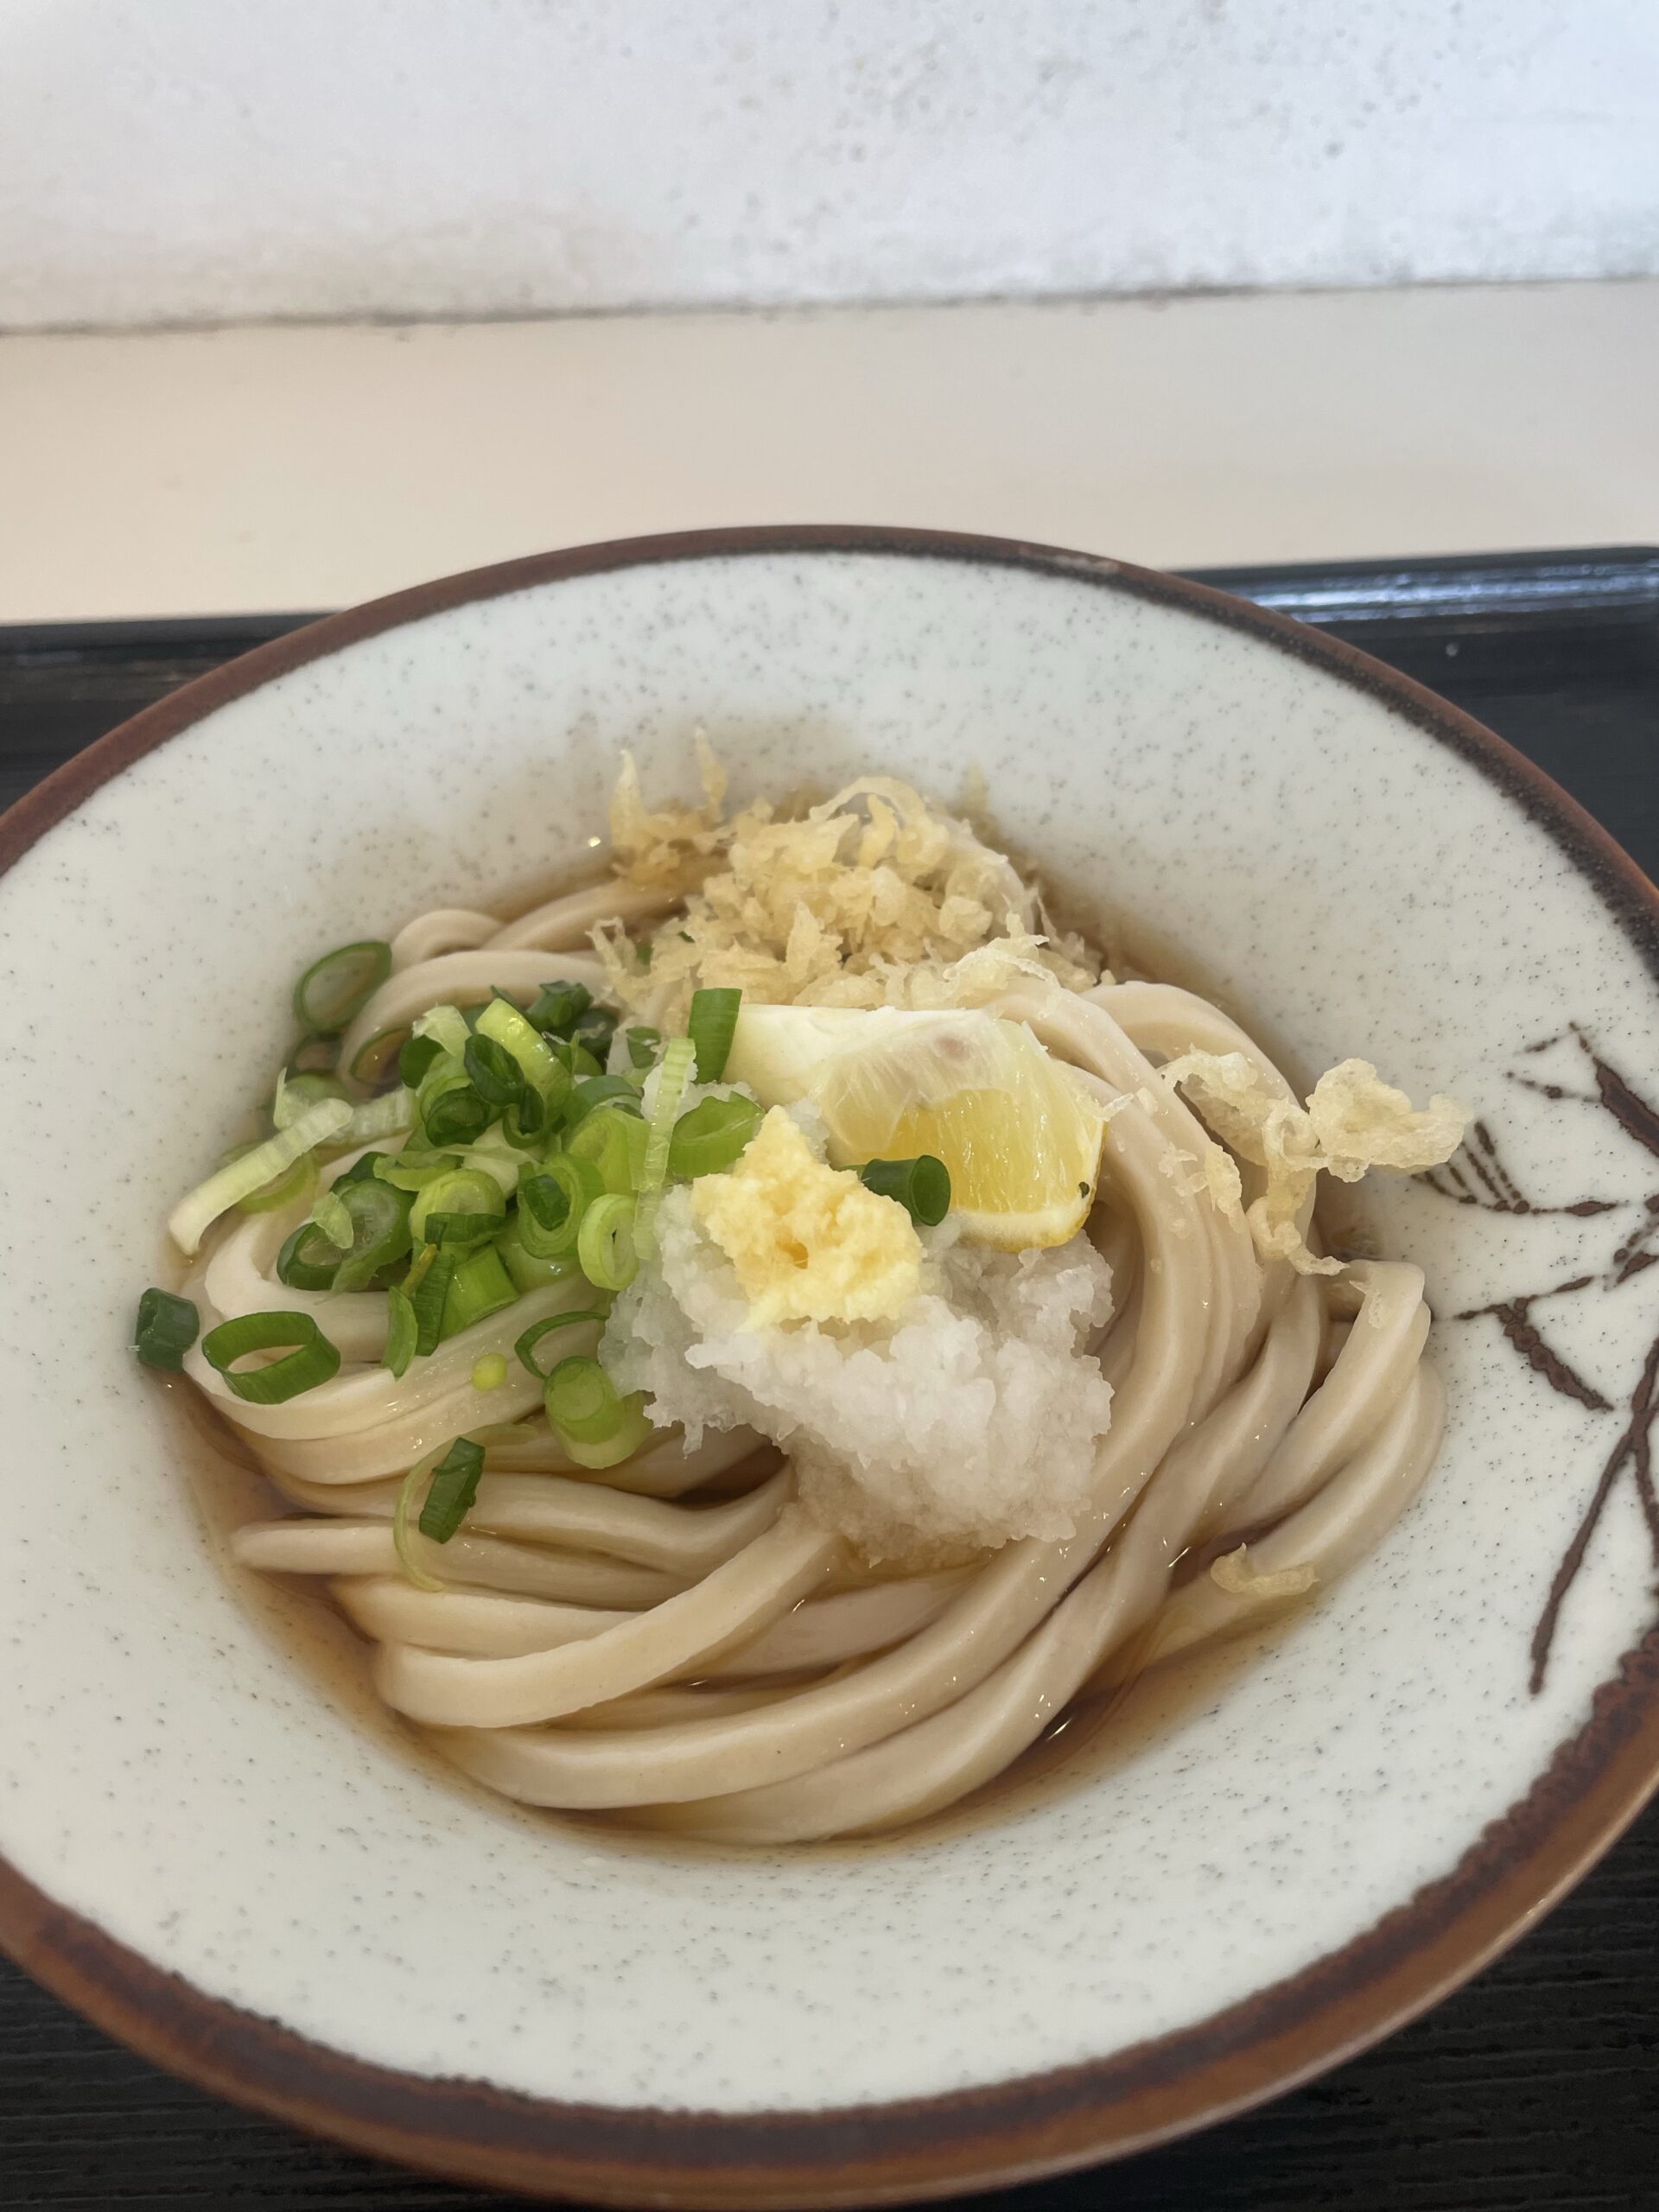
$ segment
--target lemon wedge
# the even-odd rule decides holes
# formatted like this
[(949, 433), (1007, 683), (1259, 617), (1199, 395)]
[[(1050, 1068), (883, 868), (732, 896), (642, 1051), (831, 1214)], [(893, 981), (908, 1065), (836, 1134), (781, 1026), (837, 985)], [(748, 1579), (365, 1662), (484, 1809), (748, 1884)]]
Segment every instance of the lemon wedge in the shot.
[(767, 1108), (810, 1099), (825, 1120), (831, 1162), (842, 1167), (931, 1154), (944, 1161), (951, 1176), (952, 1209), (968, 1238), (1007, 1250), (1052, 1247), (1066, 1242), (1081, 1228), (1094, 1199), (1105, 1122), (1103, 1111), (1068, 1068), (1051, 1057), (1023, 1026), (980, 1011), (916, 1012), (747, 1005), (740, 1011), (725, 1079), (746, 1085)]

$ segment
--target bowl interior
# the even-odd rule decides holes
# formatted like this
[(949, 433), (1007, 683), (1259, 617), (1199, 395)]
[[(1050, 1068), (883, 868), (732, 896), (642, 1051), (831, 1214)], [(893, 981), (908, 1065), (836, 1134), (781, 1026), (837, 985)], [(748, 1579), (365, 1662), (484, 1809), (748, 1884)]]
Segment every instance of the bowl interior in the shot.
[[(1615, 1257), (1656, 1180), (1653, 1147), (1608, 1106), (1598, 1067), (1635, 1081), (1651, 1060), (1653, 977), (1591, 877), (1491, 775), (1388, 702), (1274, 643), (1086, 570), (867, 552), (772, 552), (628, 566), (487, 597), (366, 637), (222, 706), (93, 793), (0, 879), (12, 1129), (8, 1343), (10, 1694), (0, 1703), (0, 1852), (52, 1897), (197, 1987), (367, 2061), (595, 2105), (788, 2112), (947, 2092), (1096, 2058), (1201, 2019), (1332, 1953), (1452, 1867), (1531, 1785), (1651, 1617), (1651, 1565), (1633, 1483), (1613, 1486), (1534, 1693), (1529, 1643), (1640, 1375), (1653, 1302)], [(620, 747), (634, 748), (651, 790), (690, 791), (696, 731), (713, 738), (741, 795), (884, 770), (951, 799), (978, 773), (1011, 844), (1205, 977), (1308, 1072), (1357, 1052), (1415, 1095), (1448, 1090), (1478, 1112), (1497, 1149), (1484, 1182), (1389, 1184), (1370, 1207), (1387, 1249), (1426, 1266), (1452, 1413), (1429, 1490), (1381, 1551), (1271, 1643), (1094, 1777), (895, 1845), (766, 1856), (636, 1848), (485, 1801), (365, 1722), (349, 1686), (320, 1681), (220, 1567), (190, 1491), (179, 1419), (124, 1350), (134, 1297), (155, 1273), (165, 1208), (227, 1140), (284, 1043), (287, 986), (315, 950), (573, 866), (601, 836)], [(1503, 1318), (1506, 1300), (1583, 1388), (1560, 1388)]]

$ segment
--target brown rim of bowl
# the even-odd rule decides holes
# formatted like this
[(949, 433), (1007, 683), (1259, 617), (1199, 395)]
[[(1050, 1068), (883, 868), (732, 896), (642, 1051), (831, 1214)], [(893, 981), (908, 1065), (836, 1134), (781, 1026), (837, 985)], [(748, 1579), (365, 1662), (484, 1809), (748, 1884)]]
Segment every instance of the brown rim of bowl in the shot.
[[(472, 2182), (616, 2204), (747, 2209), (904, 2202), (1026, 2180), (1154, 2145), (1283, 2092), (1373, 2044), (1460, 1984), (1521, 1936), (1615, 1840), (1659, 1783), (1659, 1624), (1597, 1690), (1586, 1726), (1560, 1745), (1529, 1792), (1487, 1827), (1457, 1866), (1332, 1955), (1197, 2024), (1096, 2061), (970, 2091), (858, 2108), (738, 2115), (584, 2106), (508, 2094), (478, 2082), (428, 2079), (364, 2063), (204, 1994), (60, 1908), (0, 1859), (0, 1945), (49, 1989), (149, 2059), (219, 2094), (362, 2151)], [(1537, 768), (1464, 712), (1352, 647), (1212, 588), (1105, 558), (1016, 541), (926, 531), (831, 524), (710, 530), (607, 543), (517, 560), (428, 583), (324, 619), (231, 661), (142, 712), (73, 758), (0, 817), (0, 871), (130, 763), (268, 680), (367, 638), (461, 604), (617, 569), (712, 557), (845, 552), (1004, 565), (1121, 591), (1243, 631), (1365, 691), (1470, 761), (1556, 838), (1659, 980), (1659, 894), (1604, 830)]]

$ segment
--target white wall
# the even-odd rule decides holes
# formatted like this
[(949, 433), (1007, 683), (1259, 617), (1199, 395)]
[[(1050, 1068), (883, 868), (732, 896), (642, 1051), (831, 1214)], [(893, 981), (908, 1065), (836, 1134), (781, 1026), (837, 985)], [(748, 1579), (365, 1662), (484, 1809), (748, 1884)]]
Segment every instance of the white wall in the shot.
[(0, 0), (0, 324), (16, 326), (371, 314), (474, 316), (623, 306), (1622, 275), (1659, 270), (1659, 0)]

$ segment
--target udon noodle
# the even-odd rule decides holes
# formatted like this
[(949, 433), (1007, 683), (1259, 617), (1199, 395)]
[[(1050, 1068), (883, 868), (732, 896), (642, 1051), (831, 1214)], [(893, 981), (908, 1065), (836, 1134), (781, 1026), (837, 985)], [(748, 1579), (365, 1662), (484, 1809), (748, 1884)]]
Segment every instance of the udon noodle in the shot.
[[(340, 1357), (330, 1377), (276, 1402), (249, 1402), (194, 1344), (184, 1369), (244, 1440), (289, 1512), (240, 1529), (233, 1548), (249, 1567), (321, 1580), (370, 1646), (378, 1693), (460, 1768), (507, 1797), (734, 1842), (774, 1844), (898, 1827), (960, 1800), (1007, 1769), (1087, 1688), (1240, 1630), (1340, 1576), (1382, 1539), (1425, 1481), (1441, 1434), (1442, 1388), (1423, 1355), (1429, 1324), (1421, 1271), (1404, 1262), (1320, 1256), (1306, 1173), (1272, 1221), (1261, 1203), (1275, 1164), (1212, 1089), (1160, 1072), (1207, 1054), (1275, 1108), (1281, 1134), (1303, 1111), (1287, 1080), (1244, 1029), (1200, 996), (1155, 982), (1103, 979), (1087, 959), (1029, 957), (1043, 937), (1035, 895), (1016, 879), (1005, 920), (986, 918), (967, 955), (1010, 944), (1020, 957), (975, 971), (978, 1008), (1027, 1030), (1102, 1110), (1104, 1141), (1084, 1233), (1111, 1268), (1111, 1315), (1079, 1350), (1112, 1387), (1109, 1426), (1096, 1439), (1070, 1534), (872, 1560), (803, 1500), (790, 1452), (749, 1427), (645, 1432), (631, 1455), (601, 1470), (580, 1465), (543, 1413), (543, 1377), (513, 1352), (531, 1325), (595, 1306), (594, 1286), (579, 1274), (531, 1288), (395, 1373), (385, 1364), (393, 1291), (296, 1288), (276, 1265), (317, 1201), (309, 1189), (267, 1211), (224, 1215), (183, 1285), (205, 1331), (256, 1313), (311, 1315)], [(340, 1039), (340, 1068), (369, 1065), (371, 1041), (496, 992), (524, 1004), (556, 979), (614, 1002), (622, 931), (700, 948), (700, 931), (664, 937), (730, 848), (709, 836), (666, 880), (607, 879), (505, 921), (485, 907), (424, 912), (391, 938), (391, 968)], [(409, 1474), (461, 1436), (482, 1445), (482, 1472), (459, 1531), (439, 1544), (398, 1515)], [(799, 987), (815, 1004), (895, 996), (894, 969), (841, 961)], [(318, 1190), (339, 1191), (372, 1142), (322, 1157)], [(686, 962), (653, 983), (663, 1012), (714, 963)], [(592, 1357), (605, 1324), (595, 1318), (559, 1330), (559, 1353)], [(961, 942), (932, 947), (931, 976), (957, 975)], [(748, 990), (788, 998), (783, 971)], [(1443, 1117), (1428, 1150), (1456, 1141)]]

